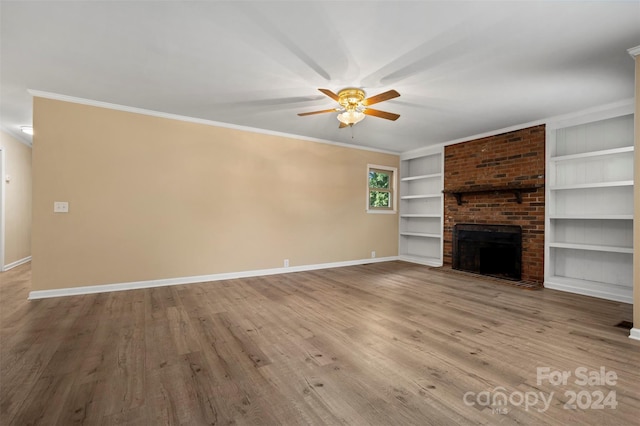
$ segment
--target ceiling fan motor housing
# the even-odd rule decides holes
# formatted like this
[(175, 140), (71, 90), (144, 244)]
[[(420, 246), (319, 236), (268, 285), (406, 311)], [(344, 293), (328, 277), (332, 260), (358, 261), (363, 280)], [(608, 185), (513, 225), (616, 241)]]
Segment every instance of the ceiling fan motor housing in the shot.
[(356, 88), (347, 88), (338, 92), (339, 104), (347, 110), (353, 110), (357, 108), (365, 98), (365, 93), (363, 90)]

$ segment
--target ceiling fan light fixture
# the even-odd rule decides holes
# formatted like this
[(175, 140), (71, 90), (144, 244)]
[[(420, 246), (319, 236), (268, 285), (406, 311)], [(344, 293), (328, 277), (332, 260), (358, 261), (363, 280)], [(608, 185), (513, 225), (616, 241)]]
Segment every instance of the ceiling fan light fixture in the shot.
[(343, 112), (337, 115), (337, 119), (344, 124), (351, 126), (361, 121), (365, 118), (365, 114), (362, 112), (355, 109), (351, 109)]

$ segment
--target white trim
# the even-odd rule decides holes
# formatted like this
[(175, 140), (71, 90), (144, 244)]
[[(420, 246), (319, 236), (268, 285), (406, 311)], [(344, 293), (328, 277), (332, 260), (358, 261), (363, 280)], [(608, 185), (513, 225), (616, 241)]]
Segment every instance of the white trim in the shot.
[(81, 295), (149, 288), (188, 284), (253, 277), (290, 273), (341, 267), (361, 265), (372, 263), (378, 263), (398, 260), (398, 256), (390, 256), (390, 257), (366, 259), (289, 267), (266, 269), (195, 276), (153, 280), (121, 283), (46, 290), (30, 291), (28, 298), (29, 300), (76, 295)]
[[(640, 341), (640, 328), (633, 327), (630, 332), (629, 338)], [(628, 49), (628, 53), (635, 59), (640, 56), (640, 45), (633, 48)], [(638, 291), (638, 278), (635, 271), (634, 273), (634, 282), (633, 291)], [(636, 137), (634, 146), (640, 146), (637, 137), (638, 133), (638, 129), (636, 127), (635, 132)], [(634, 231), (638, 229), (640, 225), (634, 221)], [(635, 175), (635, 183), (638, 183), (638, 173), (636, 170)], [(634, 311), (640, 308), (639, 306), (634, 306)], [(637, 116), (635, 120), (636, 126), (638, 122)], [(635, 167), (639, 167), (640, 165), (636, 164), (635, 163)], [(640, 84), (640, 82), (636, 81), (636, 85)], [(637, 211), (634, 218), (637, 218)], [(636, 111), (636, 113), (640, 113), (640, 111)], [(637, 88), (636, 91), (637, 94)], [(637, 272), (637, 266), (636, 269)]]
[(401, 153), (401, 160), (408, 160), (420, 157), (433, 155), (442, 154), (442, 147), (446, 144), (441, 143), (439, 144), (431, 145), (415, 149)]
[(0, 145), (0, 271), (4, 271), (5, 251), (5, 197), (6, 191), (5, 178), (7, 171), (6, 172), (5, 154), (6, 150)]
[[(551, 203), (551, 191), (548, 185), (545, 185), (544, 191), (545, 193), (544, 212), (544, 238), (543, 261), (543, 284), (545, 287), (553, 272), (551, 254), (552, 250), (549, 244), (553, 240), (552, 225), (552, 213), (550, 205)], [(545, 173), (545, 182), (552, 182), (551, 172), (552, 168), (550, 147), (555, 146), (556, 142), (556, 132), (545, 128)]]
[(634, 98), (630, 98), (621, 101), (581, 111), (552, 118), (547, 121), (547, 131), (580, 125), (622, 116), (634, 114), (635, 110)]
[(378, 152), (388, 154), (399, 155), (399, 151), (393, 151), (355, 145), (322, 139), (268, 130), (197, 118), (134, 107), (81, 98), (37, 90), (29, 89), (28, 93), (35, 97), (43, 98), (97, 107), (168, 119), (231, 129), (273, 136), (277, 136), (319, 143), (366, 151)]
[(24, 258), (13, 262), (9, 264), (5, 265), (2, 271), (7, 271), (11, 269), (21, 265), (29, 262), (32, 260), (32, 256), (28, 256)]
[(635, 109), (634, 98), (628, 98), (619, 101), (586, 109), (575, 112), (549, 117), (478, 134), (453, 140), (433, 144), (400, 153), (401, 159), (410, 159), (417, 156), (425, 155), (421, 152), (428, 152), (434, 149), (456, 144), (498, 135), (540, 125), (546, 125), (547, 134), (550, 128), (554, 129), (591, 122), (624, 115), (633, 114)]
[(547, 130), (567, 127), (605, 119), (634, 113), (634, 98), (629, 98), (616, 102), (598, 106), (579, 111), (547, 118), (504, 128), (489, 132), (455, 140), (443, 143), (445, 146), (474, 140), (497, 135), (514, 131), (521, 130), (539, 125), (546, 125)]
[(475, 135), (454, 140), (445, 142), (441, 145), (446, 146), (453, 145), (461, 143), (472, 141), (479, 139), (500, 135), (506, 133), (517, 131), (536, 126), (540, 125), (547, 124), (548, 120), (542, 119), (543, 120), (538, 120), (520, 124)]
[(631, 56), (635, 58), (635, 57), (640, 55), (640, 46), (636, 46), (627, 50), (627, 51)]
[(426, 257), (407, 255), (400, 255), (399, 260), (407, 262), (412, 263), (428, 266), (437, 267), (442, 267), (443, 265), (442, 259)]
[(578, 285), (573, 285), (569, 283), (561, 283), (553, 280), (553, 276), (550, 280), (545, 280), (544, 285), (545, 288), (555, 290), (588, 296), (630, 304), (633, 304), (633, 298), (631, 293), (631, 289), (629, 289), (629, 295), (612, 293), (599, 290)]
[(30, 136), (21, 131), (14, 130), (4, 126), (1, 126), (0, 129), (1, 130), (8, 134), (12, 136), (18, 141), (26, 145), (31, 148), (32, 146), (32, 136)]

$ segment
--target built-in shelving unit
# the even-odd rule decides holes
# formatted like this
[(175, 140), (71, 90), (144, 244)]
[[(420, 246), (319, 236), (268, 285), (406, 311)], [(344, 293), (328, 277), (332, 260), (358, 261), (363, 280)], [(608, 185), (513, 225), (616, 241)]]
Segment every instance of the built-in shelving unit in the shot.
[(433, 266), (442, 266), (443, 193), (443, 160), (442, 147), (434, 150), (409, 153), (401, 155), (400, 177), (400, 228), (399, 253), (402, 260)]
[(632, 109), (628, 109), (624, 112), (598, 120), (547, 128), (547, 207), (545, 257), (545, 287), (614, 300), (632, 303), (633, 273), (633, 209), (634, 127)]

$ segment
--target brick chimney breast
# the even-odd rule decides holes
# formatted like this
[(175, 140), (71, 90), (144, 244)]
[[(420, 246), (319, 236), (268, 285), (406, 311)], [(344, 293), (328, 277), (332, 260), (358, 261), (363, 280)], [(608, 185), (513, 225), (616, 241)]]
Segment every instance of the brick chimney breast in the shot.
[[(444, 152), (444, 191), (482, 189), (482, 192), (465, 192), (460, 199), (461, 205), (454, 194), (446, 193), (444, 202), (443, 259), (445, 265), (452, 266), (452, 235), (454, 224), (461, 223), (518, 225), (522, 228), (522, 281), (542, 283), (544, 278), (545, 170), (545, 125), (539, 125), (529, 128), (447, 146)], [(521, 187), (531, 188), (518, 195), (503, 188)], [(494, 187), (504, 189), (493, 191), (485, 189)]]

